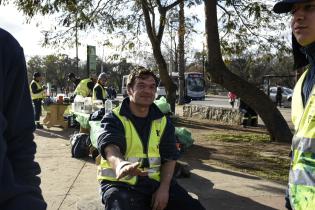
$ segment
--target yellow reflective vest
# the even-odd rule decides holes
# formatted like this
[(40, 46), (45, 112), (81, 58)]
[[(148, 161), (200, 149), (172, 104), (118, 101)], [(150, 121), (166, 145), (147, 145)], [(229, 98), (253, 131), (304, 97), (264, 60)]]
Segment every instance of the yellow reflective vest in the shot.
[(33, 83), (35, 83), (37, 87), (37, 89), (42, 89), (42, 87), (37, 81), (33, 80), (32, 80), (29, 87), (30, 88), (31, 98), (32, 100), (39, 99), (43, 99), (45, 96), (45, 92), (43, 89), (41, 92), (37, 93), (33, 93), (32, 89), (31, 87)]
[(291, 206), (295, 210), (311, 210), (315, 209), (315, 88), (313, 88), (308, 100), (305, 105), (305, 107), (303, 106), (302, 93), (303, 83), (308, 71), (307, 69), (298, 81), (294, 89), (292, 100), (292, 121), (295, 127), (295, 134), (292, 141), (292, 147), (291, 147), (293, 156), (292, 158), (289, 177), (289, 194)]
[(77, 87), (76, 88), (74, 92), (78, 95), (80, 95), (84, 97), (86, 97), (90, 96), (92, 91), (88, 88), (87, 83), (93, 81), (89, 78), (81, 80)]
[[(142, 142), (134, 126), (130, 120), (123, 116), (119, 115), (120, 107), (122, 106), (119, 106), (112, 111), (119, 119), (122, 123), (124, 127), (125, 134), (126, 140), (126, 152), (124, 156), (125, 160), (133, 163), (137, 162), (141, 163), (142, 159), (147, 158), (149, 164), (149, 168), (143, 169), (148, 172), (148, 177), (152, 179), (160, 182), (160, 172), (161, 160), (159, 151), (159, 147), (160, 141), (167, 123), (166, 117), (164, 115), (162, 118), (152, 121), (150, 134), (148, 144), (148, 150), (144, 153)], [(130, 177), (130, 176), (125, 177), (119, 180), (115, 178), (116, 176), (115, 171), (113, 171), (109, 164), (106, 160), (102, 158), (98, 170), (97, 177), (99, 181), (104, 180), (122, 182), (132, 185), (135, 185), (137, 182), (137, 176)]]
[[(104, 87), (98, 83), (94, 86), (93, 91), (93, 95), (92, 100), (105, 100), (107, 96), (107, 93)], [(102, 93), (102, 99), (97, 99), (96, 97), (96, 93), (95, 88), (99, 87), (97, 86), (101, 87)]]

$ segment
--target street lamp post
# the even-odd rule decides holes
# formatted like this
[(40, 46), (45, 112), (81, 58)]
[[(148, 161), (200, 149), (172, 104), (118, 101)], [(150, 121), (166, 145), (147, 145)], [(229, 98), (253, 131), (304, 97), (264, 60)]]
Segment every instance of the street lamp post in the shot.
[(76, 53), (76, 70), (77, 72), (75, 73), (79, 74), (79, 66), (78, 62), (79, 64), (78, 53), (78, 26), (77, 15), (77, 11), (75, 14), (75, 37)]

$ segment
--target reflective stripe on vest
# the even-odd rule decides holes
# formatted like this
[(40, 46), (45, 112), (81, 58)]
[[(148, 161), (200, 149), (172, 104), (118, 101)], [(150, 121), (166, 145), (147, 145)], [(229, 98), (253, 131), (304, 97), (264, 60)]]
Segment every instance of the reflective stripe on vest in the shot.
[[(95, 100), (105, 100), (107, 96), (107, 93), (104, 87), (101, 85), (97, 83), (94, 87), (93, 90), (93, 95), (92, 99)], [(102, 99), (97, 99), (96, 97), (96, 93), (95, 88), (99, 87), (97, 86), (100, 86), (102, 91)]]
[(86, 97), (90, 95), (91, 91), (91, 90), (88, 88), (87, 83), (92, 81), (91, 80), (90, 78), (86, 78), (88, 79), (81, 80), (77, 87), (76, 88), (74, 92), (78, 95), (80, 95), (84, 97)]
[(302, 95), (303, 82), (307, 74), (308, 70), (303, 73), (303, 74), (298, 81), (294, 89), (292, 100), (292, 121), (295, 127), (295, 134), (292, 141), (292, 149), (293, 153), (289, 177), (289, 195), (292, 208), (296, 210), (309, 210), (314, 209), (315, 205), (315, 93), (315, 88), (314, 87), (305, 106), (303, 106)]
[[(149, 163), (149, 168), (140, 168), (144, 171), (148, 172), (149, 179), (150, 178), (160, 182), (160, 172), (161, 160), (159, 151), (159, 147), (160, 141), (167, 123), (166, 117), (164, 116), (160, 119), (152, 121), (150, 134), (148, 144), (148, 149), (147, 153), (143, 153), (143, 146), (140, 138), (138, 134), (131, 121), (124, 117), (119, 114), (120, 106), (114, 109), (113, 108), (113, 113), (119, 118), (122, 123), (124, 127), (126, 140), (126, 153), (124, 159), (132, 163), (139, 162), (141, 163), (143, 159), (147, 159)], [(106, 160), (102, 158), (99, 166), (98, 167), (98, 172), (97, 174), (98, 180), (121, 181), (132, 185), (136, 184), (137, 180), (137, 176), (131, 177), (125, 177), (119, 180), (116, 179), (116, 174), (111, 168), (109, 164)]]
[(34, 94), (31, 87), (33, 83), (35, 83), (37, 87), (37, 89), (42, 89), (42, 87), (39, 83), (34, 80), (32, 80), (30, 86), (31, 99), (33, 100), (37, 99), (41, 99), (44, 98), (44, 90), (43, 90), (40, 92), (35, 94), (35, 92)]

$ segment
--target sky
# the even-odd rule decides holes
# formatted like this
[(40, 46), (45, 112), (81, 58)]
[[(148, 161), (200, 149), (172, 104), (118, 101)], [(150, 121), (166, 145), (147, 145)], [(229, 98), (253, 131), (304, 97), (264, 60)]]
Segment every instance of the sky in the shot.
[[(67, 54), (71, 57), (76, 57), (76, 52), (75, 48), (67, 49), (63, 50), (54, 48), (50, 48), (42, 47), (41, 45), (43, 38), (41, 31), (49, 29), (53, 24), (54, 18), (44, 17), (36, 18), (30, 23), (26, 23), (26, 19), (21, 12), (18, 11), (15, 7), (8, 5), (4, 6), (0, 6), (0, 27), (6, 30), (13, 35), (23, 48), (26, 59), (27, 61), (31, 56), (38, 55), (43, 56), (51, 54), (63, 53)], [(79, 47), (79, 55), (80, 60), (86, 60), (86, 46), (89, 45), (97, 46), (98, 45), (97, 41), (93, 39), (93, 34), (84, 38), (87, 40), (82, 40), (83, 45)], [(100, 58), (102, 55), (102, 50), (98, 49), (97, 54)]]
[[(6, 30), (12, 34), (17, 40), (23, 48), (26, 59), (27, 60), (34, 55), (38, 55), (42, 56), (50, 54), (64, 53), (74, 58), (76, 53), (75, 48), (63, 50), (59, 50), (54, 48), (45, 48), (41, 46), (43, 36), (40, 31), (49, 29), (55, 20), (52, 18), (44, 17), (36, 18), (30, 23), (26, 23), (26, 19), (21, 12), (20, 12), (14, 7), (10, 5), (2, 6), (1, 4), (0, 9), (0, 27)], [(79, 59), (82, 61), (86, 60), (86, 46), (91, 45), (96, 46), (96, 54), (101, 58), (106, 57), (106, 54), (110, 54), (112, 52), (108, 49), (104, 49), (100, 42), (95, 39), (99, 34), (93, 32), (93, 33), (85, 36), (84, 40), (79, 41), (83, 44), (79, 48)], [(201, 42), (193, 45), (193, 46), (202, 49), (202, 44)], [(203, 14), (203, 7), (197, 8), (202, 11), (201, 13)], [(203, 23), (198, 23), (202, 27)]]

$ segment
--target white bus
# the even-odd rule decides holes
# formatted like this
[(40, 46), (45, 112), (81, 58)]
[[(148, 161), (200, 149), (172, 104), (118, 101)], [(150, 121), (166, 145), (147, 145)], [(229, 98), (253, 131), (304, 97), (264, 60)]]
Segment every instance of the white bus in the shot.
[[(205, 82), (203, 76), (203, 74), (198, 72), (186, 72), (188, 73), (184, 73), (184, 93), (185, 101), (196, 100), (204, 100), (205, 98)], [(163, 82), (162, 84), (161, 80), (157, 88), (156, 98), (160, 98), (162, 96), (166, 96), (165, 88)], [(173, 72), (171, 77), (175, 84), (179, 87), (179, 76), (177, 72)], [(177, 97), (178, 95), (178, 88), (177, 90)]]

